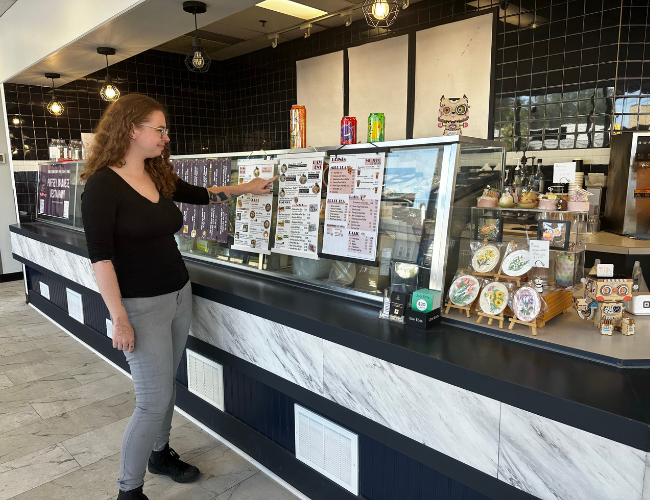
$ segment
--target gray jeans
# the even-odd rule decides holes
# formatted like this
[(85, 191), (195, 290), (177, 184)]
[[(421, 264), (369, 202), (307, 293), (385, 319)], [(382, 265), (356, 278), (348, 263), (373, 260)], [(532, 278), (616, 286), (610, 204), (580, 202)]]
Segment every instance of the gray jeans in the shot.
[(121, 490), (128, 491), (143, 485), (148, 459), (152, 450), (161, 451), (169, 440), (176, 393), (176, 374), (188, 337), (192, 308), (191, 282), (188, 282), (180, 291), (153, 297), (123, 299), (129, 320), (135, 332), (135, 347), (132, 353), (124, 352), (132, 375), (136, 398), (136, 408), (126, 428), (122, 442), (120, 475), (118, 483)]

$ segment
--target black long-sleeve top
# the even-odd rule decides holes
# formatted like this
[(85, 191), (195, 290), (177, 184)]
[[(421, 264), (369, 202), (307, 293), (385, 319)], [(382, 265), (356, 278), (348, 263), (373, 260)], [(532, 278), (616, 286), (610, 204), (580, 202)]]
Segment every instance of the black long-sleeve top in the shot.
[(183, 215), (173, 201), (202, 205), (210, 203), (207, 188), (192, 185), (178, 178), (176, 184), (176, 191), (171, 199), (160, 195), (159, 203), (154, 203), (138, 193), (119, 175), (108, 167), (103, 167), (88, 178), (82, 196), (81, 208), (88, 251), (91, 262), (111, 260), (115, 269), (122, 297), (127, 298), (156, 296), (180, 290), (189, 281), (189, 275), (177, 246), (174, 235), (183, 225)]

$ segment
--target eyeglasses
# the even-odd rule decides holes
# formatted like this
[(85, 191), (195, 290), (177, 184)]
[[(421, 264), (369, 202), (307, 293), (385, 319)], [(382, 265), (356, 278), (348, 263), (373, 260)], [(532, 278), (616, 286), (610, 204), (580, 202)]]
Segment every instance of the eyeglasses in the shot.
[(141, 127), (144, 127), (151, 128), (160, 132), (161, 136), (161, 140), (164, 136), (165, 135), (169, 135), (169, 128), (161, 127), (155, 127), (144, 124), (140, 124)]

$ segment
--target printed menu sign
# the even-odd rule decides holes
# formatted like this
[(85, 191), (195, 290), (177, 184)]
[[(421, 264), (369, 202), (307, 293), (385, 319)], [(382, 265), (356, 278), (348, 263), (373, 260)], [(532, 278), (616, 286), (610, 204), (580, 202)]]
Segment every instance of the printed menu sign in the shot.
[(385, 159), (384, 153), (373, 154), (335, 156), (330, 158), (329, 169), (329, 181), (326, 205), (325, 222), (322, 254), (371, 261), (376, 261), (380, 201), (383, 182)]
[(322, 179), (325, 162), (325, 154), (308, 154), (299, 156), (294, 154), (278, 156), (280, 168), (277, 224), (273, 252), (314, 259), (318, 259), (318, 236)]
[[(217, 241), (223, 243), (227, 243), (229, 208), (229, 203), (210, 204), (198, 206), (183, 202), (174, 202), (183, 215), (183, 225), (177, 234), (187, 237), (197, 237), (203, 240)], [(174, 170), (181, 179), (188, 183), (204, 187), (225, 186), (230, 185), (231, 158), (220, 158), (218, 159), (176, 160), (172, 162)]]
[[(269, 245), (269, 237), (271, 226), (273, 193), (262, 195), (242, 195), (237, 198), (236, 208), (235, 231), (233, 249), (257, 253), (270, 254)], [(277, 160), (239, 160), (238, 165), (239, 184), (246, 183), (257, 177), (264, 179), (271, 179), (274, 174), (274, 166)]]
[(53, 217), (68, 219), (69, 215), (70, 191), (70, 165), (62, 164), (44, 164), (40, 166), (39, 187), (39, 198), (38, 213)]

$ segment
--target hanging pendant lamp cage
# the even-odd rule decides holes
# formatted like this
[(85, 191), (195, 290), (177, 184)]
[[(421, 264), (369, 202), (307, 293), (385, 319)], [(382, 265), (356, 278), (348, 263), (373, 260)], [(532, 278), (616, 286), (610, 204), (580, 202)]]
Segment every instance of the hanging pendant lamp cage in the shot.
[(45, 73), (45, 77), (52, 80), (52, 98), (46, 107), (49, 113), (55, 116), (60, 116), (64, 111), (64, 107), (63, 103), (56, 98), (55, 89), (54, 79), (60, 78), (60, 74), (56, 73)]
[(97, 52), (102, 55), (105, 55), (106, 59), (106, 74), (105, 81), (100, 90), (100, 95), (103, 101), (112, 102), (118, 100), (120, 96), (120, 90), (113, 82), (112, 78), (109, 73), (108, 56), (116, 53), (115, 49), (110, 47), (98, 47)]
[(365, 0), (362, 9), (368, 25), (379, 28), (383, 28), (391, 26), (396, 21), (399, 11), (400, 6), (397, 0)]
[(194, 15), (195, 25), (195, 34), (193, 38), (192, 46), (185, 58), (184, 62), (188, 70), (192, 72), (204, 73), (208, 71), (211, 64), (211, 60), (205, 49), (202, 47), (201, 42), (198, 36), (197, 14), (205, 13), (207, 8), (205, 3), (197, 1), (185, 1), (183, 4), (183, 10)]

